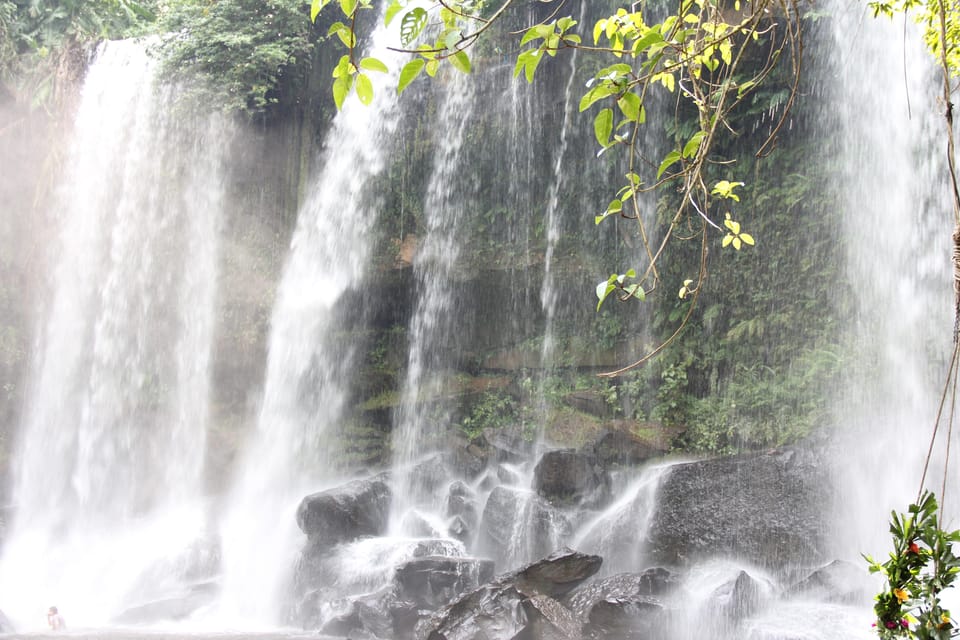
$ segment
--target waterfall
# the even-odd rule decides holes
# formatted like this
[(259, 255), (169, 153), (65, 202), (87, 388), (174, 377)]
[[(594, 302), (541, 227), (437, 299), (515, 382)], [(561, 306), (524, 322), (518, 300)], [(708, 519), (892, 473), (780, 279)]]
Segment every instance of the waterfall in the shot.
[[(835, 2), (831, 24), (835, 50), (842, 52), (828, 112), (821, 114), (825, 125), (836, 131), (840, 146), (837, 179), (844, 209), (847, 283), (855, 318), (849, 330), (856, 360), (848, 364), (849, 383), (837, 399), (839, 421), (845, 432), (838, 434), (841, 455), (837, 522), (846, 555), (855, 558), (860, 551), (882, 557), (889, 544), (886, 521), (891, 509), (903, 510), (915, 498), (951, 349), (951, 328), (950, 240), (953, 225), (946, 181), (944, 126), (937, 101), (941, 81), (913, 21), (874, 19), (866, 8)], [(942, 467), (934, 466), (927, 485), (939, 492)]]
[[(376, 97), (369, 108), (350, 98), (336, 117), (324, 143), (327, 152), (299, 215), (273, 313), (266, 377), (257, 427), (237, 472), (236, 485), (221, 527), (224, 569), (221, 614), (232, 628), (274, 626), (282, 620), (282, 607), (300, 545), (301, 534), (296, 526), (295, 511), (301, 497), (336, 479), (329, 468), (336, 456), (329, 443), (341, 418), (351, 378), (355, 341), (344, 339), (341, 326), (343, 294), (361, 287), (369, 263), (372, 231), (377, 222), (378, 196), (367, 191), (368, 183), (385, 168), (397, 120), (396, 74), (371, 74)], [(389, 50), (395, 39), (382, 26), (373, 33), (371, 54), (398, 70), (403, 55)]]
[(414, 262), (418, 298), (409, 330), (409, 355), (392, 441), (394, 450), (393, 467), (396, 473), (392, 528), (398, 532), (403, 528), (402, 519), (408, 510), (431, 496), (424, 496), (421, 484), (411, 472), (411, 467), (425, 453), (436, 449), (436, 437), (449, 425), (450, 416), (440, 397), (445, 386), (455, 381), (444, 375), (452, 363), (450, 352), (454, 347), (457, 316), (454, 304), (454, 275), (461, 249), (462, 232), (460, 228), (466, 213), (466, 204), (472, 188), (470, 177), (461, 164), (465, 131), (475, 104), (474, 83), (459, 74), (449, 80), (438, 113), (435, 128), (441, 135), (434, 156), (434, 165), (427, 189), (424, 206), (426, 233)]
[[(545, 215), (546, 247), (544, 258), (544, 272), (540, 295), (540, 302), (545, 314), (544, 336), (541, 351), (541, 361), (545, 374), (554, 365), (556, 348), (553, 327), (558, 301), (557, 289), (559, 285), (554, 271), (554, 254), (561, 235), (560, 222), (560, 189), (564, 181), (569, 178), (565, 171), (566, 165), (564, 161), (567, 152), (570, 130), (574, 120), (574, 108), (577, 102), (574, 98), (573, 90), (576, 85), (578, 49), (574, 49), (570, 56), (569, 73), (563, 94), (563, 114), (559, 134), (559, 148), (555, 153)], [(579, 23), (583, 27), (588, 3), (581, 1)], [(541, 404), (545, 404), (544, 391), (540, 388)]]
[(156, 84), (156, 66), (139, 41), (105, 42), (99, 49), (85, 80), (53, 215), (61, 234), (51, 259), (50, 296), (36, 342), (31, 383), (17, 451), (13, 498), (15, 513), (0, 563), (0, 597), (5, 611), (25, 628), (43, 625), (45, 608), (56, 601), (73, 624), (103, 624), (126, 607), (152, 596), (193, 569), (180, 562), (203, 534), (202, 483), (224, 168), (231, 132), (226, 123), (176, 101), (176, 88)]

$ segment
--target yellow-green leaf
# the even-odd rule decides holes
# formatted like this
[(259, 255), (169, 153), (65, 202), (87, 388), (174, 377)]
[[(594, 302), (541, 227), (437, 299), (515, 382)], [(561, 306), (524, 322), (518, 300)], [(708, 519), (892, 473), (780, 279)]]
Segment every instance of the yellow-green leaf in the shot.
[(739, 237), (746, 245), (754, 246), (755, 244), (754, 238), (750, 234), (746, 233), (741, 233)]
[(619, 98), (617, 103), (621, 111), (626, 118), (631, 121), (638, 121), (642, 104), (640, 97), (636, 93), (628, 92), (623, 95)]
[(405, 47), (409, 46), (421, 33), (427, 22), (428, 15), (426, 10), (420, 7), (416, 7), (405, 13), (402, 19), (400, 35), (401, 37), (401, 44)]
[(352, 84), (353, 78), (351, 75), (343, 75), (335, 79), (332, 88), (332, 90), (335, 103), (338, 110), (342, 109), (344, 101), (350, 90)]
[(356, 87), (357, 95), (361, 103), (365, 105), (368, 105), (372, 102), (374, 93), (372, 83), (369, 77), (363, 73), (359, 73), (356, 77)]
[(398, 95), (402, 93), (410, 84), (423, 70), (426, 63), (422, 58), (417, 58), (407, 63), (402, 69), (400, 73), (397, 87)]
[(597, 141), (603, 147), (607, 147), (611, 145), (610, 138), (613, 126), (613, 113), (611, 108), (605, 108), (598, 113), (594, 121), (594, 130)]
[(357, 0), (340, 0), (340, 5), (344, 15), (348, 17), (352, 17), (356, 8), (357, 4)]
[(667, 154), (658, 169), (657, 176), (658, 181), (660, 178), (667, 169), (681, 158), (681, 152), (674, 150)]
[(471, 71), (471, 64), (468, 56), (465, 51), (461, 50), (448, 57), (451, 63), (456, 69), (468, 75)]
[(360, 68), (369, 71), (375, 71), (384, 73), (388, 72), (388, 67), (379, 59), (371, 57), (361, 59)]
[(404, 3), (401, 3), (400, 0), (393, 0), (386, 10), (384, 20), (384, 25), (387, 26), (391, 23), (393, 19), (404, 7)]

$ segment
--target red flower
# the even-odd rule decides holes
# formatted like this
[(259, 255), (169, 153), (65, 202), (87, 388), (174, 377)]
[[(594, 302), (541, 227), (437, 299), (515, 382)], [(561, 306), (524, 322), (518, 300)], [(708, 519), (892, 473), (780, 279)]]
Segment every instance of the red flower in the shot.
[(920, 549), (916, 542), (911, 542), (909, 545), (908, 550), (910, 553), (919, 554), (920, 550)]
[(897, 624), (893, 621), (889, 621), (885, 623), (886, 628), (891, 629), (892, 629), (896, 628)]

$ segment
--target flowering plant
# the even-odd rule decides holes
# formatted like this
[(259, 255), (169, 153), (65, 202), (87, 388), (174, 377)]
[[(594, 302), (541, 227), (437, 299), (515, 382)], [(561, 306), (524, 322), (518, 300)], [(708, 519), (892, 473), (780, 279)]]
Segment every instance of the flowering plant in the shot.
[(953, 554), (952, 543), (960, 540), (960, 530), (948, 532), (941, 529), (938, 520), (938, 505), (934, 495), (926, 490), (916, 504), (910, 504), (907, 514), (892, 513), (890, 529), (895, 547), (886, 562), (881, 563), (865, 555), (871, 573), (882, 573), (887, 579), (886, 589), (876, 596), (875, 611), (878, 618), (874, 625), (881, 639), (886, 640), (909, 638), (924, 640), (946, 640), (960, 633), (949, 613), (941, 604), (941, 593), (953, 583), (960, 571), (960, 560)]

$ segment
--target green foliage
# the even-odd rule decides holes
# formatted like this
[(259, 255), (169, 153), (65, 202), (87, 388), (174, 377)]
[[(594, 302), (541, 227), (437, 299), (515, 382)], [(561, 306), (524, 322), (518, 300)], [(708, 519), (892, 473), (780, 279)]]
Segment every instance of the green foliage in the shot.
[(516, 413), (516, 406), (514, 400), (510, 395), (500, 392), (485, 392), (479, 401), (473, 404), (470, 409), (468, 415), (464, 416), (460, 423), (460, 427), (468, 436), (473, 437), (478, 435), (488, 428), (501, 428), (515, 421)]
[(140, 33), (155, 20), (153, 0), (138, 1), (134, 0), (0, 0), (0, 81), (10, 85), (25, 85), (36, 103), (42, 103), (55, 92), (57, 81), (73, 79), (65, 76), (67, 65), (62, 62), (73, 56), (78, 48), (104, 38), (123, 37)]
[[(960, 7), (954, 2), (943, 2), (939, 0), (878, 0), (869, 3), (875, 16), (884, 15), (891, 18), (895, 15), (913, 13), (915, 21), (924, 27), (924, 39), (930, 51), (940, 62), (942, 52), (950, 75), (960, 77)], [(946, 44), (945, 51), (941, 52), (942, 42)]]
[(901, 638), (918, 638), (922, 640), (945, 640), (957, 636), (957, 628), (948, 610), (943, 607), (941, 596), (944, 591), (952, 586), (960, 572), (960, 561), (953, 552), (952, 545), (960, 540), (960, 531), (946, 531), (941, 528), (938, 519), (938, 506), (934, 495), (926, 490), (917, 503), (909, 506), (907, 514), (891, 513), (890, 531), (894, 549), (883, 564), (865, 555), (871, 573), (878, 573), (886, 577), (886, 587), (876, 597), (875, 611), (877, 616), (876, 629), (879, 636), (885, 640)]
[(195, 75), (199, 81), (191, 89), (222, 105), (225, 110), (258, 113), (278, 102), (281, 83), (285, 80), (299, 75), (306, 68), (313, 45), (305, 6), (300, 0), (222, 0), (211, 3), (204, 0), (172, 0), (162, 15), (162, 30), (175, 34), (164, 41), (162, 51), (166, 74), (182, 78), (184, 73)]

